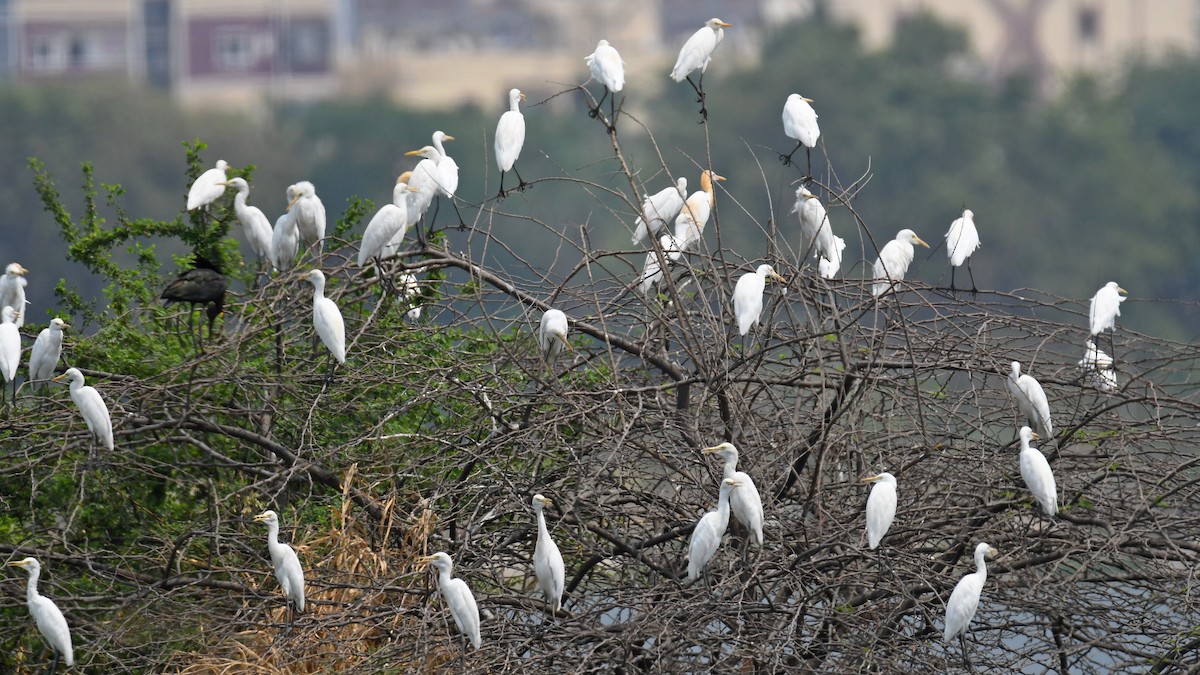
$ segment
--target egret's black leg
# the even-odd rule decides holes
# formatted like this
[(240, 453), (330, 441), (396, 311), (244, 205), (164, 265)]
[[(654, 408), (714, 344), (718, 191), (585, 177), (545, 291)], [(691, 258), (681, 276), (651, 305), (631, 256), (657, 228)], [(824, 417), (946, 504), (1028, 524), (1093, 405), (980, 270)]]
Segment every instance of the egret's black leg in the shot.
[(965, 630), (959, 634), (960, 644), (962, 651), (962, 655), (964, 667), (970, 672), (974, 672), (974, 669), (969, 660), (967, 650), (967, 646), (965, 640)]
[(52, 674), (56, 672), (58, 663), (59, 661), (60, 655), (57, 649), (52, 649), (53, 653), (53, 659), (50, 668), (47, 672)]
[(615, 127), (617, 120), (617, 115), (619, 110), (616, 103), (616, 96), (614, 92), (610, 98), (610, 124), (608, 128), (610, 133), (615, 132)]
[(525, 181), (520, 175), (514, 163), (513, 171), (517, 176), (519, 183), (517, 190), (523, 192), (530, 184)]
[(792, 162), (792, 158), (794, 154), (803, 144), (802, 142), (798, 141), (796, 145), (791, 152), (785, 155), (781, 154), (779, 157), (784, 166), (790, 166)]
[(968, 272), (970, 277), (971, 283), (971, 292), (973, 297), (978, 295), (978, 290), (974, 281), (973, 277), (973, 273), (970, 262), (970, 258), (968, 258), (967, 261)]
[(504, 177), (506, 172), (502, 170), (500, 180), (500, 188), (497, 197), (499, 199), (503, 199), (508, 195), (504, 189)]
[(604, 95), (602, 95), (601, 99), (597, 102), (595, 107), (589, 109), (589, 117), (594, 118), (598, 117), (600, 110), (601, 105), (609, 93), (607, 86), (605, 86), (604, 91)]
[(461, 231), (466, 229), (466, 225), (465, 220), (457, 206), (457, 201), (453, 197), (449, 197), (451, 203), (454, 208), (459, 221), (458, 229)]
[(955, 278), (956, 266), (951, 265), (951, 270), (952, 276), (951, 281), (951, 285), (950, 289), (952, 293), (956, 291)]

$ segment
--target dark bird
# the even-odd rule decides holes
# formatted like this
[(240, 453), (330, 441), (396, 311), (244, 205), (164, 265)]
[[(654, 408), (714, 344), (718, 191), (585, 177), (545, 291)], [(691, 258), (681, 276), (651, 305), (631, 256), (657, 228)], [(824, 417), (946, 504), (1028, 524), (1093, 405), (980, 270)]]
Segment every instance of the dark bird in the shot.
[(196, 255), (193, 269), (183, 271), (165, 288), (160, 297), (169, 304), (173, 302), (186, 302), (192, 304), (188, 316), (189, 333), (193, 326), (193, 314), (197, 305), (205, 305), (207, 311), (210, 341), (213, 335), (215, 319), (222, 313), (226, 293), (227, 281), (218, 266), (202, 256)]

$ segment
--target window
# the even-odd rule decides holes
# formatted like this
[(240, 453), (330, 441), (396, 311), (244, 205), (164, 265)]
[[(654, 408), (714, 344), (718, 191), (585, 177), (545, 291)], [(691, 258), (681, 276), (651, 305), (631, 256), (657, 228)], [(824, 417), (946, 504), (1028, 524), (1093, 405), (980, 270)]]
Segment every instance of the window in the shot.
[(29, 37), (29, 65), (32, 70), (64, 70), (67, 64), (67, 40), (65, 34), (57, 33), (43, 33)]
[(1085, 43), (1093, 43), (1099, 41), (1100, 27), (1100, 21), (1099, 10), (1094, 7), (1084, 7), (1079, 9), (1077, 17), (1077, 27), (1080, 40)]
[(248, 31), (243, 29), (225, 29), (216, 33), (214, 40), (214, 54), (213, 58), (215, 67), (220, 70), (240, 71), (250, 69), (255, 64), (256, 58), (254, 53), (252, 37)]

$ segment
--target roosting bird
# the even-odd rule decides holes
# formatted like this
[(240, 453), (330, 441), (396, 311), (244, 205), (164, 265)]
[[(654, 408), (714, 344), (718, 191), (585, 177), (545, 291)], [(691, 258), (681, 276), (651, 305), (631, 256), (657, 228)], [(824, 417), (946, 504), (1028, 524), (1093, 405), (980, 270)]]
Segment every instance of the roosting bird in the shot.
[(303, 569), (295, 551), (291, 546), (278, 540), (279, 522), (277, 514), (272, 510), (266, 510), (254, 517), (254, 521), (266, 524), (268, 528), (267, 544), (275, 575), (284, 593), (287, 612), (287, 626), (290, 631), (294, 621), (294, 613), (303, 613), (305, 608), (305, 585)]
[(218, 160), (214, 168), (206, 170), (196, 179), (190, 188), (187, 199), (187, 210), (192, 211), (207, 205), (219, 199), (225, 191), (227, 162), (223, 160)]
[(818, 272), (823, 278), (832, 279), (839, 270), (846, 245), (844, 239), (833, 235), (827, 210), (817, 197), (806, 186), (802, 185), (796, 189), (796, 199), (792, 212), (797, 214), (800, 223), (802, 236), (802, 252), (806, 254), (811, 247), (813, 257), (818, 258)]
[(763, 308), (763, 296), (766, 283), (771, 280), (787, 283), (785, 279), (776, 272), (770, 264), (762, 264), (754, 271), (741, 276), (736, 283), (732, 298), (735, 315), (740, 335), (746, 335), (753, 326), (758, 325)]
[(31, 386), (36, 389), (45, 381), (52, 377), (61, 353), (63, 338), (63, 329), (71, 327), (61, 319), (55, 317), (50, 322), (47, 328), (43, 329), (36, 339), (31, 351), (29, 363), (29, 378)]
[(334, 301), (324, 295), (326, 277), (319, 269), (312, 269), (301, 278), (312, 284), (314, 290), (313, 297), (313, 323), (318, 336), (339, 364), (344, 364), (346, 356), (345, 331), (343, 318), (339, 309)]
[(74, 665), (74, 659), (71, 634), (68, 625), (62, 612), (53, 601), (37, 592), (37, 584), (41, 569), (38, 561), (32, 557), (27, 557), (21, 560), (9, 562), (6, 566), (23, 568), (28, 574), (27, 589), (27, 602), (28, 610), (42, 635), (53, 652), (53, 661), (45, 673), (55, 673), (60, 657), (68, 668)]
[(1033, 494), (1045, 515), (1052, 518), (1057, 512), (1057, 498), (1056, 483), (1050, 466), (1044, 455), (1037, 448), (1030, 446), (1030, 441), (1040, 438), (1030, 427), (1024, 426), (1019, 431), (1021, 449), (1019, 462), (1020, 472), (1027, 486)]
[(182, 272), (164, 289), (160, 297), (169, 304), (173, 302), (185, 302), (191, 305), (188, 315), (189, 334), (193, 329), (193, 313), (197, 305), (204, 306), (207, 311), (209, 334), (209, 339), (212, 339), (215, 321), (223, 309), (227, 286), (227, 280), (217, 265), (203, 256), (196, 255), (193, 268)]
[[(715, 50), (723, 40), (724, 34), (723, 29), (733, 25), (716, 18), (711, 18), (689, 38), (682, 47), (669, 77), (677, 82), (688, 81), (698, 96), (697, 102), (701, 103), (700, 113), (703, 119), (708, 119), (703, 88), (703, 76)], [(690, 72), (700, 69), (699, 82), (693, 82), (690, 77)]]
[(1120, 315), (1120, 306), (1126, 299), (1127, 291), (1114, 282), (1110, 281), (1093, 296), (1089, 309), (1090, 334), (1094, 336), (1106, 330), (1115, 329), (1115, 318)]
[(508, 194), (504, 189), (504, 174), (510, 170), (516, 173), (519, 183), (516, 190), (524, 190), (527, 184), (515, 168), (515, 163), (519, 157), (525, 140), (526, 130), (524, 117), (518, 105), (527, 98), (519, 89), (514, 88), (509, 91), (510, 109), (502, 114), (497, 125), (494, 142), (494, 151), (498, 167), (501, 173), (498, 197), (503, 198)]
[(705, 448), (702, 453), (715, 455), (723, 460), (723, 479), (733, 479), (738, 482), (738, 487), (730, 493), (729, 503), (731, 512), (735, 519), (750, 531), (750, 539), (757, 546), (761, 547), (764, 541), (763, 530), (764, 511), (760, 495), (753, 480), (747, 473), (737, 470), (739, 451), (732, 443), (725, 442), (713, 447)]
[(965, 634), (977, 610), (982, 590), (987, 578), (987, 571), (985, 557), (997, 555), (997, 550), (986, 543), (979, 543), (975, 549), (974, 556), (976, 572), (965, 575), (956, 585), (946, 605), (946, 615), (943, 638), (943, 643), (949, 643), (955, 636), (959, 637), (964, 662), (971, 671), (966, 651)]
[(897, 483), (895, 477), (886, 471), (882, 473), (862, 479), (864, 483), (874, 483), (868, 498), (866, 509), (866, 528), (869, 548), (874, 549), (878, 547), (882, 539), (890, 528), (895, 516), (897, 504)]
[(1042, 437), (1049, 438), (1053, 437), (1053, 427), (1048, 399), (1040, 383), (1033, 376), (1021, 373), (1021, 364), (1014, 360), (1011, 364), (1010, 373), (1006, 381), (1007, 388), (1016, 401), (1018, 408), (1030, 426), (1034, 428)]
[(542, 591), (549, 613), (557, 613), (561, 607), (565, 580), (565, 567), (561, 553), (549, 533), (543, 511), (544, 507), (553, 504), (551, 500), (537, 493), (532, 499), (532, 506), (536, 517), (538, 533), (533, 559), (533, 566), (538, 587)]
[(257, 255), (260, 265), (263, 260), (270, 260), (273, 234), (271, 223), (260, 208), (247, 204), (249, 192), (249, 184), (244, 178), (236, 177), (222, 184), (235, 187), (238, 192), (234, 199), (234, 207), (237, 218), (241, 224), (248, 243), (251, 249)]
[(914, 243), (928, 248), (928, 244), (923, 241), (910, 229), (901, 229), (893, 240), (888, 242), (882, 249), (873, 269), (875, 281), (872, 292), (876, 297), (887, 291), (895, 282), (903, 280), (915, 255)]
[(465, 640), (469, 639), (475, 650), (481, 646), (480, 618), (477, 603), (467, 584), (461, 579), (452, 576), (453, 562), (449, 555), (443, 552), (439, 552), (418, 560), (438, 569), (440, 590), (458, 630), (463, 637), (465, 650)]
[(647, 195), (642, 205), (640, 213), (636, 221), (632, 242), (636, 246), (648, 235), (656, 235), (666, 227), (669, 222), (674, 222), (684, 204), (688, 182), (685, 177), (679, 177), (675, 185), (663, 189), (652, 195)]
[(611, 124), (615, 124), (616, 94), (623, 89), (625, 82), (624, 63), (616, 49), (606, 39), (600, 39), (592, 54), (585, 57), (585, 62), (591, 72), (591, 78), (601, 83), (605, 88), (604, 93), (594, 108), (589, 111), (589, 116), (594, 118), (598, 116), (600, 108), (605, 98), (611, 95), (610, 109)]
[(808, 157), (808, 175), (811, 175), (811, 149), (814, 148), (820, 135), (820, 130), (817, 120), (818, 116), (811, 105), (812, 99), (806, 98), (796, 93), (788, 96), (783, 110), (782, 117), (785, 135), (797, 141), (797, 144), (789, 154), (779, 156), (785, 166), (790, 165), (792, 157), (801, 146), (805, 146)]
[(735, 478), (725, 478), (721, 484), (717, 509), (706, 513), (697, 523), (690, 538), (687, 560), (687, 582), (693, 582), (699, 577), (716, 553), (727, 529), (730, 512), (730, 494), (741, 485)]
[(541, 319), (538, 334), (538, 340), (539, 348), (547, 363), (554, 364), (564, 348), (574, 351), (567, 338), (569, 328), (566, 316), (561, 310), (553, 309), (547, 309)]
[(971, 279), (973, 293), (977, 292), (970, 264), (970, 257), (981, 245), (979, 236), (973, 219), (974, 213), (969, 209), (964, 209), (961, 216), (952, 222), (945, 236), (947, 254), (952, 269), (951, 290), (955, 289), (954, 271), (965, 262)]
[(13, 261), (6, 266), (5, 274), (0, 277), (0, 307), (8, 306), (13, 307), (16, 313), (14, 323), (19, 329), (24, 323), (26, 306), (27, 302), (25, 289), (27, 285), (27, 280), (24, 275), (29, 271), (20, 264)]
[(79, 409), (94, 442), (99, 441), (107, 450), (111, 451), (115, 448), (111, 417), (108, 408), (98, 391), (94, 388), (84, 384), (84, 376), (77, 368), (71, 367), (52, 381), (60, 381), (65, 378), (69, 380), (69, 386), (70, 396)]

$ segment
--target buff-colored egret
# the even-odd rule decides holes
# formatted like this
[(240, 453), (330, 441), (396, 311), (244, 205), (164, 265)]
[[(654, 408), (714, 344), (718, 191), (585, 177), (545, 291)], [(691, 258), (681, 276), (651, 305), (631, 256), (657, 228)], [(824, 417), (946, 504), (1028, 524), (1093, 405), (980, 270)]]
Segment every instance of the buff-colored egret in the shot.
[(833, 235), (828, 214), (818, 197), (802, 184), (796, 189), (796, 199), (792, 211), (797, 214), (800, 224), (802, 236), (802, 250), (806, 253), (811, 247), (813, 257), (818, 258), (818, 272), (824, 278), (833, 278), (839, 270), (846, 245), (843, 239)]
[(1055, 478), (1046, 458), (1038, 449), (1030, 445), (1030, 441), (1041, 438), (1029, 426), (1023, 426), (1019, 431), (1020, 445), (1021, 449), (1019, 462), (1020, 472), (1027, 486), (1033, 494), (1045, 515), (1052, 518), (1057, 512), (1057, 495)]
[(979, 248), (981, 244), (977, 229), (975, 225), (973, 211), (965, 208), (961, 216), (953, 221), (945, 236), (947, 253), (952, 270), (951, 289), (955, 290), (955, 283), (954, 276), (955, 270), (965, 262), (967, 266), (972, 285), (972, 293), (978, 293), (973, 277), (973, 272), (970, 265), (970, 258), (975, 250)]
[[(292, 211), (287, 210), (276, 220), (273, 230), (270, 257), (273, 268), (277, 271), (285, 271), (291, 269), (294, 264), (296, 256), (299, 250), (299, 232), (295, 215)], [(288, 186), (287, 191), (288, 202), (291, 203), (295, 196), (294, 186)]]
[(965, 634), (977, 610), (982, 590), (987, 578), (987, 571), (985, 557), (997, 555), (997, 550), (986, 543), (981, 543), (976, 546), (974, 553), (976, 571), (966, 575), (957, 583), (946, 605), (946, 616), (943, 637), (943, 643), (949, 643), (955, 636), (959, 637), (964, 663), (971, 670), (967, 656)]
[(67, 369), (64, 373), (54, 378), (53, 381), (69, 380), (69, 389), (71, 398), (75, 402), (81, 413), (93, 439), (98, 441), (109, 451), (114, 449), (113, 429), (109, 411), (102, 397), (96, 389), (84, 384), (84, 375), (76, 368), (72, 367)]
[[(701, 115), (704, 120), (708, 119), (703, 88), (703, 76), (715, 50), (724, 39), (724, 29), (733, 25), (713, 17), (687, 39), (680, 51), (677, 60), (669, 76), (676, 82), (688, 81), (698, 96), (697, 102), (701, 103)], [(700, 73), (698, 82), (693, 82), (689, 74), (699, 68)]]
[(313, 323), (318, 336), (339, 364), (344, 364), (346, 356), (345, 329), (342, 315), (336, 304), (332, 299), (325, 297), (324, 292), (326, 280), (325, 275), (318, 269), (313, 269), (301, 277), (312, 284), (314, 290), (313, 297)]
[(1118, 385), (1112, 357), (1102, 350), (1091, 340), (1086, 340), (1085, 345), (1085, 353), (1083, 358), (1078, 362), (1078, 366), (1083, 376), (1093, 386), (1104, 391), (1115, 391)]
[(1015, 400), (1022, 415), (1028, 424), (1036, 430), (1040, 436), (1048, 439), (1053, 436), (1053, 427), (1050, 408), (1046, 394), (1037, 379), (1027, 374), (1021, 374), (1021, 364), (1017, 361), (1013, 361), (1006, 383), (1006, 387)]
[(439, 552), (422, 558), (418, 562), (426, 563), (438, 570), (440, 591), (450, 611), (456, 627), (464, 639), (469, 639), (475, 650), (481, 646), (480, 618), (477, 603), (466, 582), (459, 578), (452, 577), (453, 562), (449, 555), (443, 552)]
[(635, 224), (635, 228), (632, 240), (633, 245), (637, 245), (648, 235), (656, 235), (666, 227), (668, 222), (674, 222), (684, 204), (687, 193), (687, 178), (679, 177), (675, 185), (664, 189), (655, 194), (646, 196)]
[(541, 318), (538, 335), (538, 346), (547, 363), (552, 364), (556, 361), (564, 348), (570, 351), (574, 351), (567, 337), (569, 328), (566, 316), (560, 309), (547, 309)]
[(873, 483), (866, 505), (866, 529), (869, 548), (876, 549), (892, 524), (895, 516), (897, 505), (897, 483), (895, 478), (891, 473), (883, 472), (879, 474), (863, 478), (863, 483)]
[(732, 443), (724, 442), (716, 446), (705, 448), (702, 453), (715, 455), (723, 460), (723, 479), (734, 479), (739, 486), (729, 494), (730, 510), (734, 518), (749, 530), (751, 542), (760, 548), (764, 542), (763, 530), (764, 512), (760, 494), (753, 480), (746, 472), (736, 470), (739, 457), (738, 449)]
[(526, 95), (514, 87), (509, 93), (510, 109), (501, 115), (495, 132), (494, 147), (495, 156), (500, 173), (500, 188), (498, 196), (502, 199), (507, 194), (504, 188), (504, 174), (510, 170), (516, 173), (519, 182), (517, 190), (524, 190), (527, 184), (515, 168), (515, 163), (519, 157), (525, 140), (526, 130), (524, 117), (519, 108), (520, 102), (526, 100)]
[(746, 335), (753, 326), (758, 325), (763, 308), (763, 297), (766, 283), (771, 279), (786, 284), (786, 280), (776, 272), (770, 264), (762, 264), (754, 271), (741, 276), (736, 283), (732, 298), (735, 315), (740, 335)]
[[(648, 295), (663, 277), (664, 271), (660, 263), (657, 252), (653, 250), (647, 253), (639, 283), (639, 290), (644, 295)], [(659, 240), (665, 262), (669, 264), (679, 252), (672, 235), (668, 234), (662, 234)]]
[(16, 313), (14, 323), (19, 329), (24, 323), (26, 306), (27, 302), (25, 289), (27, 285), (27, 280), (24, 275), (29, 271), (19, 263), (13, 262), (6, 266), (5, 274), (0, 277), (0, 307), (9, 306), (13, 307)]
[(5, 383), (12, 383), (14, 402), (16, 394), (16, 385), (15, 381), (21, 357), (21, 339), (19, 330), (15, 323), (16, 310), (9, 306), (5, 306), (0, 311), (0, 372), (3, 376)]
[(159, 297), (168, 303), (177, 302), (189, 302), (188, 322), (189, 334), (193, 328), (193, 313), (197, 305), (205, 306), (208, 318), (209, 339), (212, 340), (215, 321), (223, 309), (227, 287), (227, 280), (217, 264), (200, 255), (196, 255), (193, 268), (181, 272), (163, 291)]
[(1120, 306), (1126, 299), (1123, 294), (1128, 294), (1126, 290), (1120, 287), (1116, 282), (1110, 281), (1095, 294), (1091, 300), (1089, 311), (1090, 335), (1095, 336), (1106, 330), (1115, 329), (1115, 318), (1120, 315)]
[(789, 154), (779, 156), (786, 167), (791, 164), (792, 156), (801, 146), (805, 146), (808, 157), (808, 175), (811, 176), (811, 149), (815, 147), (820, 134), (820, 130), (817, 120), (818, 116), (811, 104), (813, 99), (805, 98), (796, 92), (788, 96), (783, 109), (782, 118), (783, 125), (786, 136), (797, 141), (797, 144)]
[(279, 522), (277, 514), (272, 510), (266, 510), (254, 517), (254, 521), (265, 523), (268, 529), (267, 544), (275, 575), (283, 591), (287, 613), (287, 628), (291, 630), (294, 620), (294, 613), (303, 613), (305, 608), (305, 586), (303, 569), (295, 551), (291, 546), (278, 540)]
[(412, 224), (409, 219), (409, 198), (419, 190), (406, 184), (402, 175), (397, 180), (392, 193), (392, 203), (383, 205), (372, 218), (364, 231), (357, 260), (359, 267), (364, 265), (371, 259), (380, 256), (384, 249), (393, 239), (401, 241)]
[(224, 193), (226, 186), (226, 170), (228, 166), (227, 162), (223, 160), (218, 160), (214, 168), (204, 171), (190, 187), (187, 198), (187, 210), (192, 211), (205, 206), (219, 199)]
[(532, 506), (536, 517), (538, 533), (533, 559), (533, 566), (538, 586), (544, 596), (549, 613), (557, 613), (561, 607), (565, 580), (565, 568), (562, 556), (557, 546), (550, 536), (543, 512), (544, 507), (553, 504), (551, 500), (537, 493), (532, 499)]
[(605, 39), (600, 39), (592, 54), (585, 57), (585, 63), (589, 67), (591, 78), (602, 84), (605, 88), (604, 93), (594, 108), (589, 111), (589, 116), (594, 118), (598, 116), (600, 108), (605, 98), (612, 94), (612, 99), (610, 103), (611, 115), (611, 124), (615, 125), (616, 94), (623, 89), (625, 82), (624, 63), (617, 50)]
[(687, 569), (687, 582), (694, 582), (702, 573), (717, 551), (726, 531), (730, 514), (729, 502), (731, 493), (741, 485), (735, 478), (722, 479), (720, 488), (717, 509), (704, 514), (695, 527), (690, 538)]
[(53, 661), (46, 673), (55, 673), (60, 657), (68, 668), (74, 665), (73, 647), (69, 627), (63, 614), (54, 602), (37, 591), (37, 584), (41, 569), (40, 564), (34, 557), (27, 557), (21, 560), (9, 562), (6, 566), (23, 568), (28, 574), (27, 589), (27, 604), (29, 612), (46, 642), (53, 650)]
[(315, 248), (315, 255), (319, 258), (322, 254), (326, 225), (326, 211), (322, 202), (316, 193), (314, 185), (308, 181), (300, 181), (292, 186), (293, 190), (293, 196), (287, 207), (287, 211), (292, 213), (301, 238), (305, 244), (306, 248)]
[(896, 282), (903, 280), (915, 255), (914, 245), (920, 245), (929, 248), (928, 244), (922, 240), (910, 229), (902, 229), (897, 234), (894, 239), (888, 242), (881, 251), (879, 257), (874, 264), (873, 271), (875, 280), (872, 291), (873, 295), (878, 296), (884, 293)]
[(31, 386), (35, 389), (52, 377), (61, 353), (63, 338), (63, 330), (71, 326), (59, 318), (55, 317), (50, 321), (48, 326), (39, 333), (32, 348), (29, 363), (29, 378)]
[(680, 252), (673, 255), (671, 259), (675, 261), (679, 260), (683, 251), (688, 250), (700, 240), (715, 204), (714, 181), (723, 181), (727, 179), (711, 170), (703, 170), (700, 177), (700, 190), (692, 193), (686, 200), (675, 221), (675, 248)]
[(234, 200), (234, 207), (236, 215), (243, 228), (248, 243), (251, 249), (261, 261), (270, 259), (273, 233), (271, 223), (261, 209), (247, 204), (249, 192), (249, 184), (244, 178), (236, 177), (221, 184), (234, 187), (238, 190)]

